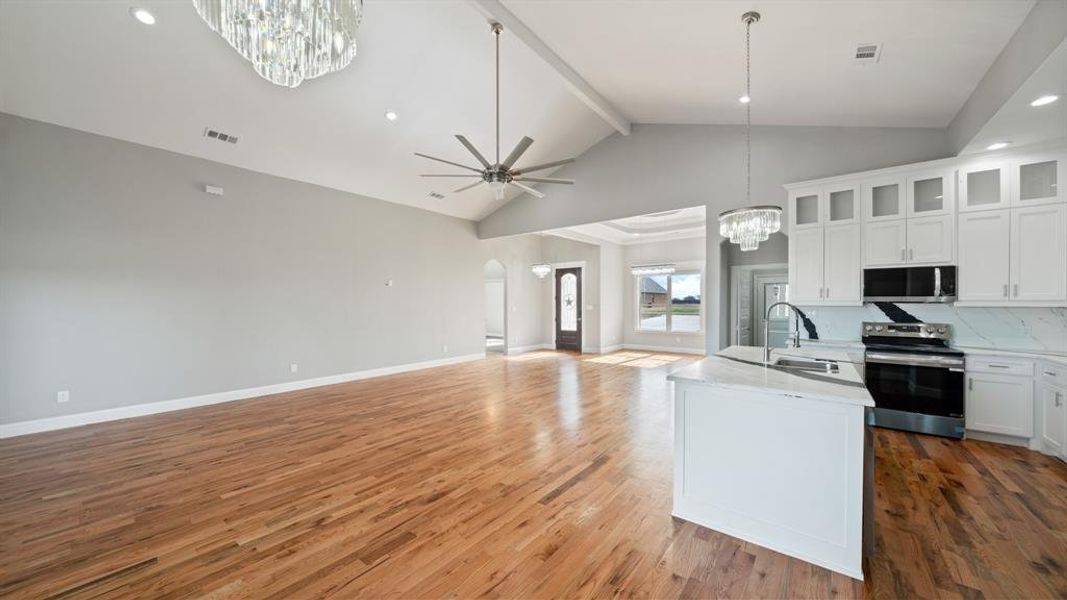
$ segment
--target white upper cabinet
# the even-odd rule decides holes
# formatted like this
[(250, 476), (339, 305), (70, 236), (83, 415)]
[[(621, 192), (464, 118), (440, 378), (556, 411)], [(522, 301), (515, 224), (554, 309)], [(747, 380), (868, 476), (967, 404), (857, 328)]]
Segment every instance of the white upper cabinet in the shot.
[(870, 222), (900, 219), (906, 217), (905, 200), (905, 188), (906, 184), (904, 178), (896, 176), (874, 178), (863, 183), (862, 188), (862, 196), (863, 218), (864, 222)]
[(1011, 193), (1010, 178), (1011, 169), (1006, 162), (984, 162), (964, 165), (958, 173), (959, 212), (966, 212), (1008, 208), (1010, 204)]
[(825, 293), (823, 284), (824, 250), (823, 230), (819, 228), (802, 228), (791, 233), (789, 237), (789, 280), (790, 300), (797, 304), (817, 304), (821, 302)]
[(912, 265), (940, 265), (954, 263), (955, 239), (955, 216), (949, 215), (907, 219), (907, 264)]
[(1067, 304), (1067, 204), (1048, 204), (1011, 210), (1010, 257), (1011, 287), (1011, 300), (1039, 303)]
[(953, 170), (935, 170), (910, 174), (907, 178), (907, 217), (920, 217), (955, 214), (955, 178)]
[(824, 223), (824, 211), (821, 190), (817, 188), (802, 190), (797, 190), (790, 193), (788, 198), (789, 206), (790, 230), (819, 227)]
[(860, 202), (861, 190), (859, 185), (853, 184), (839, 184), (828, 186), (823, 190), (824, 204), (824, 222), (829, 225), (837, 225), (859, 223), (861, 214)]
[(1001, 303), (1009, 300), (1010, 288), (1009, 266), (1010, 238), (1010, 214), (1008, 210), (961, 213), (958, 222), (958, 302), (989, 303)]
[(894, 266), (907, 264), (907, 222), (904, 218), (890, 221), (870, 223), (865, 224), (863, 230), (863, 264), (870, 267)]
[(862, 304), (862, 267), (859, 249), (861, 245), (861, 226), (857, 224), (839, 224), (826, 226), (824, 240), (823, 299), (835, 303), (843, 303)]
[(1012, 168), (1012, 191), (1011, 198), (1012, 206), (1019, 207), (1061, 202), (1067, 202), (1067, 192), (1063, 191), (1064, 182), (1067, 177), (1067, 159), (1062, 151), (1030, 155), (1014, 162)]

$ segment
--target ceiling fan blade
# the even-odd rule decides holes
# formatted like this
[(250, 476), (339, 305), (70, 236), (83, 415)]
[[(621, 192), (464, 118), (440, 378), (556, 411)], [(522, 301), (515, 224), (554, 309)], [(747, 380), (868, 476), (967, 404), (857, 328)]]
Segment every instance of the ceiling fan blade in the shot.
[(477, 186), (482, 184), (486, 182), (482, 181), (479, 181), (474, 183), (460, 188), (453, 191), (453, 193), (459, 193)]
[(517, 181), (513, 180), (510, 183), (532, 195), (538, 198), (543, 198), (546, 196), (535, 189), (525, 185)]
[(510, 169), (514, 164), (530, 146), (534, 140), (528, 137), (524, 136), (512, 151), (506, 158), (501, 165), (503, 168)]
[(421, 157), (451, 165), (473, 171), (480, 174), (482, 171), (478, 169), (443, 159), (438, 158), (416, 152), (415, 155)]
[(518, 179), (519, 181), (528, 182), (546, 183), (561, 184), (573, 185), (576, 181), (569, 179), (547, 178), (535, 178), (523, 177)]
[(421, 174), (420, 177), (431, 177), (454, 178), (462, 178), (481, 177), (481, 174)]
[(466, 149), (471, 152), (480, 163), (487, 169), (491, 167), (490, 163), (482, 155), (464, 136), (457, 134), (455, 136)]
[(515, 176), (530, 172), (537, 171), (557, 166), (571, 163), (575, 161), (574, 157), (561, 160), (523, 168), (512, 171), (511, 174)]

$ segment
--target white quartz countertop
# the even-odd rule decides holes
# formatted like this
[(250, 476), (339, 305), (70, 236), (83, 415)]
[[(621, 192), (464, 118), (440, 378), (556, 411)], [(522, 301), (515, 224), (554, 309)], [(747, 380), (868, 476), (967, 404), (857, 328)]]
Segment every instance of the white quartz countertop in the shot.
[(697, 383), (730, 389), (749, 391), (777, 393), (805, 398), (872, 407), (875, 403), (866, 388), (860, 374), (847, 353), (822, 348), (776, 349), (772, 352), (772, 362), (781, 356), (798, 356), (839, 361), (839, 373), (824, 373), (763, 366), (763, 347), (731, 346), (714, 355), (673, 372), (667, 376), (670, 381)]

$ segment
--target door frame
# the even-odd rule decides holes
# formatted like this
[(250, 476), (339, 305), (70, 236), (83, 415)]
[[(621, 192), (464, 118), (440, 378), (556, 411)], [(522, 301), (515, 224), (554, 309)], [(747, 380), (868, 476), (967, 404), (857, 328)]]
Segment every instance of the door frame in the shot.
[(556, 270), (577, 268), (581, 269), (581, 277), (579, 277), (579, 295), (581, 302), (578, 315), (581, 323), (580, 353), (586, 348), (585, 339), (585, 329), (584, 325), (586, 314), (585, 304), (586, 300), (586, 261), (566, 261), (562, 262), (549, 262), (553, 270), (550, 295), (548, 299), (551, 311), (550, 332), (553, 347), (558, 349), (558, 340), (556, 336), (557, 327), (556, 320)]
[[(752, 328), (754, 345), (760, 346), (765, 345), (765, 341), (761, 342), (758, 338), (762, 336), (763, 329), (762, 324), (764, 320), (764, 314), (759, 302), (761, 291), (760, 285), (767, 283), (776, 283), (788, 285), (788, 272), (775, 271), (763, 273), (759, 271), (754, 271), (752, 277), (753, 281), (752, 290), (752, 310), (751, 314), (753, 318)], [(767, 279), (784, 280), (771, 282)], [(790, 319), (786, 318), (787, 324)]]

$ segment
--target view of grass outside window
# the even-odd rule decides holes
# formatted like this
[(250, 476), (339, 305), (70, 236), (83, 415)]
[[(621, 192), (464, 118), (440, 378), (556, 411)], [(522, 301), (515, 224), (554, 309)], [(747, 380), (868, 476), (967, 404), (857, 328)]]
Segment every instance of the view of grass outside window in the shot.
[(701, 299), (702, 289), (700, 272), (677, 272), (669, 275), (638, 276), (639, 314), (638, 328), (643, 331), (676, 332), (701, 332)]

